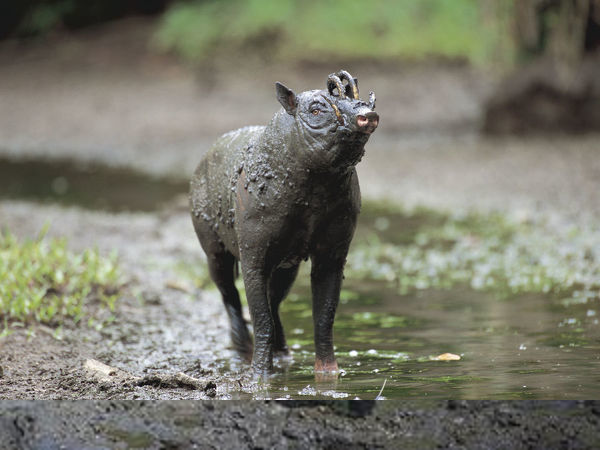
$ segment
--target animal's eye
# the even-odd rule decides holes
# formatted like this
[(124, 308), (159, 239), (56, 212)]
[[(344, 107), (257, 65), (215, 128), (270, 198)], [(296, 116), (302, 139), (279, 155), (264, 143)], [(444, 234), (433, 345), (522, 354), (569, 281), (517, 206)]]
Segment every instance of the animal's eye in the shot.
[(320, 111), (319, 109), (313, 109), (311, 112), (312, 114), (316, 116), (317, 115), (321, 112)]

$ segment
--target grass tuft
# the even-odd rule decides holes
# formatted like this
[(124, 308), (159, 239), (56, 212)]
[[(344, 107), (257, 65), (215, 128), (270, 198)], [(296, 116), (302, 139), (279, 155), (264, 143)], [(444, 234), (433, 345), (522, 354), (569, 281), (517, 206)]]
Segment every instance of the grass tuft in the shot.
[(115, 253), (108, 258), (100, 256), (97, 249), (89, 249), (79, 253), (69, 252), (65, 239), (45, 239), (46, 226), (36, 239), (21, 242), (8, 231), (0, 231), (0, 318), (6, 330), (10, 325), (28, 326), (36, 322), (52, 326), (61, 325), (67, 318), (77, 322), (92, 314), (91, 305), (113, 311), (120, 284)]

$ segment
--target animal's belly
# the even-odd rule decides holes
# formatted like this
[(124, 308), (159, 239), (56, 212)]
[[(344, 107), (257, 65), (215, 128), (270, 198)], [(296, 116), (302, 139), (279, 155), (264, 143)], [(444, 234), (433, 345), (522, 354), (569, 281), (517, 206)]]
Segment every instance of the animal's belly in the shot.
[(287, 245), (281, 250), (278, 267), (283, 268), (290, 268), (299, 265), (303, 260), (307, 260), (309, 256), (310, 243), (306, 232), (303, 230), (295, 234), (293, 238), (289, 240)]

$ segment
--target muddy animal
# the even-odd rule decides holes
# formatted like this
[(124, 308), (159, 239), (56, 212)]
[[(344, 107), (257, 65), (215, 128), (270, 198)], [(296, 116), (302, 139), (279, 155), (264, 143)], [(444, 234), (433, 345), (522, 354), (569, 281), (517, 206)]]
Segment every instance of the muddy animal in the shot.
[[(336, 372), (338, 368), (333, 349), (333, 322), (339, 298), (347, 252), (354, 233), (360, 206), (360, 191), (355, 166), (363, 157), (365, 144), (378, 125), (379, 117), (375, 111), (375, 96), (372, 91), (367, 102), (360, 100), (357, 80), (344, 70), (327, 77), (326, 89), (305, 91), (297, 94), (279, 82), (275, 84), (276, 96), (282, 107), (267, 126), (251, 126), (232, 131), (220, 137), (200, 162), (191, 180), (190, 205), (194, 228), (207, 258), (210, 275), (220, 291), (230, 322), (232, 344), (242, 357), (252, 361), (252, 368), (259, 374), (272, 373), (274, 356), (289, 354), (278, 308), (295, 280), (301, 261), (311, 258), (311, 279), (315, 350), (315, 372)], [(243, 317), (239, 294), (234, 284), (237, 262), (240, 262), (254, 334), (254, 345)]]

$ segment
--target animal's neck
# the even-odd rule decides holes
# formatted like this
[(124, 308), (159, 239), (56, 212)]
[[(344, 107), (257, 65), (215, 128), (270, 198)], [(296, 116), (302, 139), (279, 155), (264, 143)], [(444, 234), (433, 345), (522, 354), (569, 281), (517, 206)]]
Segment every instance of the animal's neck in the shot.
[(347, 179), (354, 170), (354, 165), (338, 164), (336, 153), (344, 153), (344, 149), (338, 149), (335, 153), (321, 148), (317, 145), (311, 145), (298, 127), (296, 119), (281, 109), (273, 118), (262, 134), (259, 144), (263, 152), (267, 154), (274, 171), (283, 176), (293, 170), (294, 176), (299, 182), (304, 179), (311, 179), (315, 176), (323, 176), (325, 181), (332, 179)]

